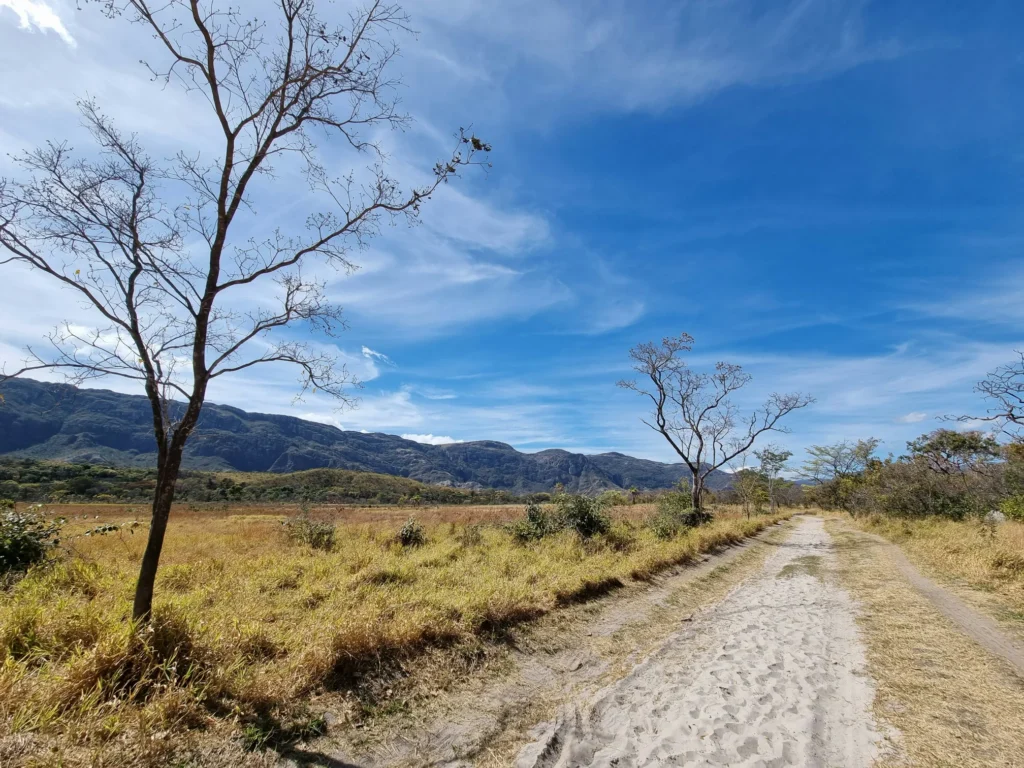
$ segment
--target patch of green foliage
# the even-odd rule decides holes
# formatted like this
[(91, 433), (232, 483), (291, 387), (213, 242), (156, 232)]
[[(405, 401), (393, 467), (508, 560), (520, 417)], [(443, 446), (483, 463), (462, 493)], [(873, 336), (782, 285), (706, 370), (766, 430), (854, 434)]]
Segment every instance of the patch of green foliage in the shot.
[(61, 518), (48, 520), (38, 505), (19, 512), (13, 503), (4, 499), (0, 509), (0, 577), (15, 572), (24, 572), (32, 566), (44, 562), (51, 551), (58, 546), (60, 533), (65, 521)]
[(648, 522), (648, 526), (658, 538), (667, 540), (673, 538), (685, 530), (710, 522), (712, 518), (711, 512), (694, 510), (689, 493), (678, 491), (673, 491), (664, 494), (659, 498), (657, 511)]
[(560, 493), (554, 497), (554, 512), (550, 512), (538, 504), (532, 502), (526, 505), (525, 518), (508, 526), (508, 530), (518, 541), (523, 543), (540, 539), (563, 530), (571, 530), (586, 540), (594, 536), (608, 533), (611, 528), (611, 521), (604, 512), (600, 501), (583, 495)]
[(561, 529), (561, 524), (554, 516), (545, 511), (540, 504), (531, 502), (527, 504), (525, 511), (525, 519), (512, 523), (509, 527), (510, 532), (519, 542), (526, 542), (540, 539)]
[(563, 527), (574, 531), (583, 538), (590, 538), (595, 535), (607, 533), (610, 529), (611, 525), (610, 519), (604, 513), (598, 500), (578, 494), (562, 494), (555, 498), (555, 504), (558, 510), (558, 516), (562, 523)]
[(1000, 505), (1000, 509), (1007, 518), (1019, 521), (1024, 523), (1024, 495), (1017, 495), (1007, 498), (1002, 501)]

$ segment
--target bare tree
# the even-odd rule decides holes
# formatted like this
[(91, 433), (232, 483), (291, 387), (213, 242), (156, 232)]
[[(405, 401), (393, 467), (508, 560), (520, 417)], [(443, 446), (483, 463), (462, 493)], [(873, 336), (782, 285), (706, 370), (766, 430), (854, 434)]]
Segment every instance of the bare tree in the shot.
[(1024, 441), (1024, 352), (1017, 351), (1018, 359), (1008, 364), (998, 367), (983, 380), (976, 385), (975, 390), (990, 400), (992, 404), (985, 417), (961, 417), (960, 420), (969, 422), (978, 420), (994, 422), (1006, 435), (1016, 441)]
[[(428, 183), (407, 189), (386, 173), (383, 153), (367, 134), (403, 124), (388, 66), (398, 51), (392, 35), (408, 28), (401, 8), (375, 0), (340, 26), (329, 26), (317, 13), (314, 0), (279, 0), (269, 21), (245, 17), (239, 8), (219, 7), (215, 0), (104, 0), (108, 16), (125, 16), (156, 41), (167, 63), (149, 67), (157, 79), (201, 93), (218, 128), (214, 155), (180, 153), (161, 163), (147, 155), (134, 134), (121, 133), (91, 100), (78, 105), (99, 149), (94, 158), (77, 160), (67, 143), (51, 143), (17, 158), (26, 178), (0, 181), (0, 262), (28, 265), (71, 290), (102, 319), (98, 328), (86, 328), (68, 320), (50, 336), (47, 350), (29, 349), (25, 366), (6, 377), (46, 368), (62, 369), (74, 383), (102, 375), (140, 382), (150, 400), (157, 453), (157, 477), (151, 525), (134, 597), (133, 618), (147, 621), (152, 611), (153, 587), (184, 449), (197, 424), (210, 383), (219, 377), (271, 363), (292, 364), (300, 373), (301, 392), (320, 391), (347, 403), (353, 379), (331, 354), (305, 342), (267, 338), (270, 332), (301, 324), (331, 335), (344, 328), (339, 308), (329, 302), (323, 281), (311, 276), (308, 268), (318, 264), (351, 271), (350, 255), (391, 218), (415, 219), (424, 200), (467, 165), (484, 165), (481, 155), (491, 149), (479, 139), (460, 130), (451, 156), (436, 165)], [(249, 214), (258, 180), (273, 178), (274, 162), (294, 160), (324, 208), (310, 212), (303, 227), (254, 238), (240, 235), (238, 223)], [(367, 168), (334, 179), (319, 159), (313, 134), (332, 137), (368, 157)], [(276, 284), (276, 305), (265, 301)]]
[(744, 514), (749, 519), (751, 515), (751, 509), (756, 497), (757, 493), (764, 485), (764, 479), (758, 471), (748, 468), (749, 454), (745, 452), (735, 457), (729, 464), (731, 472), (730, 484), (733, 495), (739, 500)]
[(693, 339), (687, 333), (676, 337), (665, 337), (660, 344), (648, 343), (637, 345), (629, 353), (635, 371), (642, 376), (641, 380), (622, 380), (617, 385), (649, 398), (653, 406), (652, 421), (642, 420), (645, 424), (661, 434), (691, 471), (691, 501), (695, 510), (702, 510), (705, 480), (710, 473), (720, 468), (748, 450), (759, 436), (770, 431), (787, 432), (778, 422), (786, 415), (813, 402), (813, 398), (799, 393), (771, 395), (762, 407), (743, 414), (730, 397), (753, 379), (739, 365), (718, 362), (713, 373), (696, 373), (687, 366), (681, 355), (691, 350)]

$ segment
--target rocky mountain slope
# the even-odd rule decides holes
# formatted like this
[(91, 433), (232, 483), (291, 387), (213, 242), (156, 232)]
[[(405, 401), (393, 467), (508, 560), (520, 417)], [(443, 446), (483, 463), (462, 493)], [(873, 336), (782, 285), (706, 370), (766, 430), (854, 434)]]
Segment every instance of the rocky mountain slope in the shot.
[[(285, 472), (325, 467), (369, 471), (405, 477), (433, 484), (502, 489), (518, 493), (549, 491), (559, 482), (569, 491), (589, 492), (620, 488), (658, 489), (670, 487), (688, 475), (685, 465), (660, 463), (615, 453), (584, 455), (556, 449), (524, 454), (501, 442), (481, 441), (434, 446), (422, 444), (389, 434), (353, 432), (288, 416), (244, 412), (238, 408), (206, 403), (197, 432), (186, 452), (185, 465), (197, 469)], [(152, 466), (155, 461), (149, 406), (145, 397), (18, 379), (0, 385), (5, 402), (0, 407), (0, 454), (125, 466)], [(716, 473), (710, 486), (723, 487), (729, 481), (726, 473)]]

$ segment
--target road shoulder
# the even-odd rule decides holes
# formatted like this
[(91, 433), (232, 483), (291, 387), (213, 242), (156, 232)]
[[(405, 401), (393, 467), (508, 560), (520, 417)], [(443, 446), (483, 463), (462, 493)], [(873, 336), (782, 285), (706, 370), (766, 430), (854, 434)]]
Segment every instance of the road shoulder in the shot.
[[(861, 605), (858, 620), (868, 652), (869, 669), (876, 682), (875, 716), (899, 733), (892, 752), (881, 761), (880, 765), (947, 766), (1024, 766), (1024, 684), (1005, 660), (994, 655), (979, 644), (912, 583), (900, 552), (887, 542), (855, 529), (845, 521), (834, 519), (827, 521), (839, 557), (838, 571), (842, 584)], [(960, 612), (960, 618), (966, 620), (971, 614)]]

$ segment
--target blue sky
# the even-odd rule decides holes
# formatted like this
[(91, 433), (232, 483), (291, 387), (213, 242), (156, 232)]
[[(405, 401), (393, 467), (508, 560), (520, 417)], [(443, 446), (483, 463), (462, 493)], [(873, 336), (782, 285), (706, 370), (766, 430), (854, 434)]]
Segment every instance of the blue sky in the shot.
[[(252, 410), (294, 414), (357, 429), (448, 440), (500, 439), (526, 451), (555, 447), (586, 452), (613, 450), (669, 461), (672, 453), (639, 422), (643, 403), (613, 385), (628, 372), (627, 351), (635, 343), (685, 331), (695, 337), (694, 367), (725, 360), (743, 364), (756, 377), (743, 402), (754, 404), (773, 391), (810, 391), (818, 403), (789, 419), (792, 433), (777, 439), (799, 454), (810, 443), (877, 436), (887, 451), (938, 425), (937, 415), (983, 410), (971, 386), (1024, 345), (1024, 233), (1020, 213), (1024, 197), (1024, 5), (1011, 2), (695, 2), (659, 3), (453, 0), (448, 2), (407, 2), (417, 36), (401, 39), (402, 103), (416, 121), (407, 132), (382, 136), (397, 176), (415, 183), (445, 151), (453, 131), (466, 124), (494, 145), (492, 171), (468, 176), (430, 201), (419, 227), (388, 229), (355, 259), (362, 269), (350, 276), (326, 272), (332, 296), (345, 307), (350, 330), (333, 343), (365, 384), (358, 409), (341, 411), (315, 396), (294, 404), (295, 374), (285, 368), (222, 382), (210, 398)], [(48, 137), (81, 139), (74, 97), (90, 94), (156, 154), (206, 146), (212, 130), (200, 101), (150, 83), (137, 61), (155, 50), (136, 31), (68, 1), (0, 0), (0, 151), (15, 152)], [(55, 322), (82, 311), (32, 274), (8, 269), (0, 289), (0, 360), (12, 361)], [(287, 173), (258, 194), (258, 215), (245, 227), (290, 226), (303, 218), (303, 194)], [(320, 148), (331, 167), (357, 167), (364, 162), (327, 143)]]

